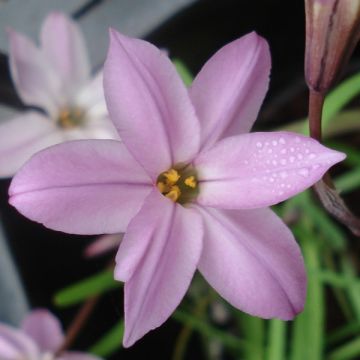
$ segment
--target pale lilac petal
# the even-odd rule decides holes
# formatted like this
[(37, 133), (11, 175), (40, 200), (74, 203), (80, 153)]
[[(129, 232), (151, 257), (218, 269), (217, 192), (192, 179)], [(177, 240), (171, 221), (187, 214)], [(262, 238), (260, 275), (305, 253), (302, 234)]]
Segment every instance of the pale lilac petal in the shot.
[(306, 275), (302, 256), (299, 248), (291, 232), (279, 218), (268, 208), (248, 210), (228, 211), (206, 208), (200, 208), (205, 224), (205, 230), (203, 250), (199, 265), (199, 269), (211, 286), (233, 306), (252, 315), (264, 318), (279, 318), (285, 320), (291, 319), (303, 309), (306, 293)]
[(345, 154), (328, 149), (313, 139), (304, 136), (286, 132), (271, 132), (269, 133), (258, 133), (244, 134), (224, 139), (209, 150), (201, 154), (195, 161), (195, 165), (200, 183), (200, 193), (197, 199), (198, 203), (207, 206), (229, 209), (241, 209), (265, 207), (281, 202), (313, 185), (333, 165), (344, 159)]
[(32, 220), (39, 222), (52, 229), (77, 234), (98, 234), (124, 232), (131, 218), (136, 214), (152, 187), (150, 180), (143, 170), (132, 157), (121, 142), (110, 140), (84, 140), (60, 144), (42, 151), (33, 156), (17, 174), (12, 181), (9, 192), (11, 196), (9, 202), (14, 206), (24, 215)]
[(8, 30), (10, 51), (9, 55), (11, 75), (17, 90), (22, 100), (25, 104), (38, 106), (48, 111), (49, 114), (54, 115), (58, 106), (65, 99), (61, 95), (61, 83), (60, 78), (56, 73), (41, 51), (36, 47), (32, 41), (23, 35), (12, 30)]
[(117, 250), (122, 240), (123, 236), (123, 234), (107, 234), (109, 235), (105, 235), (101, 236), (93, 241), (89, 246), (87, 246), (84, 252), (84, 255), (89, 258), (96, 257), (108, 252)]
[(80, 29), (77, 24), (66, 15), (60, 12), (53, 12), (48, 15), (43, 24), (41, 32), (41, 44), (45, 55), (63, 81), (63, 88), (70, 96), (82, 86), (87, 81), (90, 76), (90, 65), (84, 39)]
[(90, 109), (100, 104), (105, 104), (106, 108), (103, 86), (103, 71), (101, 70), (82, 87), (76, 95), (74, 100), (77, 106), (81, 107), (79, 108)]
[(58, 360), (100, 360), (102, 359), (98, 357), (93, 355), (87, 354), (80, 352), (76, 352), (73, 351), (69, 352), (65, 352), (60, 356), (55, 359)]
[(14, 118), (0, 124), (0, 177), (11, 177), (32, 155), (38, 151), (62, 141), (62, 137), (59, 127), (47, 117), (35, 111), (29, 111), (21, 114)]
[(36, 344), (27, 335), (23, 333), (19, 330), (9, 326), (0, 323), (0, 356), (1, 360), (15, 360), (22, 359), (23, 357), (27, 360), (38, 360), (39, 353)]
[(111, 31), (111, 43), (104, 69), (104, 89), (110, 116), (116, 127), (122, 140), (136, 159), (140, 162), (154, 181), (161, 172), (180, 162), (187, 162), (192, 159), (199, 149), (199, 124), (185, 86), (179, 77), (173, 64), (161, 51), (146, 41), (128, 38), (115, 31)]
[(143, 207), (130, 223), (116, 258), (115, 279), (126, 280), (125, 287), (125, 332), (123, 342), (125, 347), (130, 346), (149, 331), (161, 325), (171, 314), (179, 304), (188, 289), (201, 253), (203, 230), (201, 218), (195, 210), (186, 208), (167, 199), (154, 189), (145, 202)]
[(256, 118), (268, 88), (271, 61), (269, 49), (267, 42), (253, 32), (225, 46), (210, 58), (196, 77), (190, 89), (190, 95), (201, 123), (202, 148), (208, 147), (215, 143), (218, 139), (229, 136), (249, 132)]
[(64, 340), (64, 336), (61, 325), (58, 319), (52, 314), (48, 310), (42, 309), (34, 310), (26, 316), (22, 323), (22, 329), (27, 335), (33, 339), (38, 346), (41, 352), (48, 352), (55, 353), (59, 348), (62, 344)]

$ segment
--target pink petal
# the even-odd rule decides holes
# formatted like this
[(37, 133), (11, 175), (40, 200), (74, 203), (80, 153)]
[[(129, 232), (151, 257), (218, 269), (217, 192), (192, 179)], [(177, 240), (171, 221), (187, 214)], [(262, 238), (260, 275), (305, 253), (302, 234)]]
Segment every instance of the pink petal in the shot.
[(102, 255), (103, 254), (108, 252), (117, 250), (122, 240), (123, 236), (123, 234), (107, 234), (109, 235), (104, 235), (99, 237), (93, 241), (90, 245), (86, 247), (84, 254), (86, 257), (90, 258)]
[(56, 360), (103, 360), (98, 357), (93, 355), (92, 355), (79, 352), (75, 352), (71, 351), (72, 352), (66, 352), (61, 355), (61, 356), (56, 358)]
[(110, 140), (83, 140), (57, 145), (38, 153), (30, 159), (14, 178), (11, 184), (9, 192), (11, 196), (9, 202), (27, 217), (55, 230), (78, 234), (98, 234), (124, 232), (131, 218), (136, 214), (152, 187), (149, 179), (142, 169), (132, 157), (121, 142)]
[(306, 293), (306, 277), (303, 260), (300, 250), (290, 231), (280, 219), (269, 208), (250, 210), (228, 211), (206, 208), (201, 208), (205, 226), (204, 247), (198, 268), (213, 288), (232, 305), (252, 315), (264, 318), (279, 318), (285, 320), (291, 319), (303, 309)]
[(149, 43), (142, 40), (128, 38), (112, 30), (110, 48), (104, 70), (104, 89), (110, 116), (119, 132), (121, 138), (132, 154), (144, 167), (154, 181), (161, 172), (180, 162), (189, 162), (197, 152), (199, 145), (199, 125), (192, 105), (188, 96), (187, 90), (178, 75), (172, 63), (161, 51)]
[(41, 352), (49, 352), (53, 353), (57, 351), (64, 341), (64, 337), (61, 324), (57, 318), (52, 314), (48, 311), (44, 309), (38, 309), (32, 311), (24, 320), (22, 324), (22, 329), (27, 335), (33, 339), (38, 346)]
[(17, 117), (0, 124), (0, 177), (11, 177), (34, 153), (51, 145), (53, 145), (62, 141), (62, 135), (58, 128), (51, 119), (35, 111), (29, 111), (23, 113)]
[(116, 258), (115, 279), (126, 280), (125, 287), (125, 332), (123, 341), (124, 347), (129, 347), (149, 331), (161, 325), (171, 314), (179, 304), (189, 286), (194, 273), (201, 253), (203, 230), (201, 218), (193, 209), (188, 209), (165, 198), (155, 189), (146, 200), (143, 207), (130, 223)]
[(0, 323), (0, 356), (1, 360), (15, 360), (24, 358), (30, 360), (37, 360), (39, 355), (38, 349), (33, 341), (25, 334), (19, 330), (9, 326)]
[(43, 24), (41, 32), (41, 43), (44, 53), (61, 78), (65, 86), (64, 90), (67, 90), (70, 94), (77, 90), (87, 81), (90, 76), (90, 66), (84, 38), (77, 24), (66, 15), (60, 12), (53, 12), (48, 15)]
[(268, 88), (271, 61), (269, 49), (267, 42), (253, 32), (225, 46), (216, 53), (204, 66), (195, 79), (190, 89), (190, 95), (201, 123), (202, 148), (208, 147), (214, 144), (218, 139), (229, 136), (249, 132), (256, 118)]
[(11, 75), (17, 90), (21, 98), (25, 104), (37, 106), (46, 110), (51, 114), (55, 114), (58, 104), (65, 100), (61, 95), (61, 85), (60, 78), (56, 73), (53, 68), (44, 55), (27, 37), (12, 30), (8, 30), (10, 46), (10, 65)]
[(284, 132), (272, 132), (270, 133), (253, 133), (230, 137), (219, 142), (212, 148), (199, 155), (195, 162), (195, 166), (198, 172), (200, 184), (200, 193), (196, 201), (202, 205), (227, 209), (240, 209), (264, 207), (281, 202), (313, 185), (332, 166), (345, 158), (344, 154), (327, 148), (310, 138), (292, 133)]

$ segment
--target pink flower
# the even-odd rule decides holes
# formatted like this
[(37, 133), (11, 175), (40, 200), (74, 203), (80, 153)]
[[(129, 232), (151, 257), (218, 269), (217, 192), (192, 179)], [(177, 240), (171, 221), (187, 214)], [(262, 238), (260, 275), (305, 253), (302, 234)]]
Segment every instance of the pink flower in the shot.
[(10, 202), (24, 215), (53, 229), (80, 234), (93, 234), (125, 232), (116, 258), (115, 279), (125, 282), (125, 325), (124, 346), (130, 346), (150, 330), (159, 326), (170, 316), (185, 294), (196, 269), (200, 271), (210, 284), (232, 305), (253, 315), (269, 318), (291, 319), (303, 309), (306, 290), (306, 279), (303, 261), (299, 248), (290, 231), (274, 213), (266, 207), (280, 202), (307, 188), (317, 181), (330, 166), (344, 159), (343, 154), (326, 148), (310, 138), (286, 132), (260, 133), (247, 133), (253, 125), (267, 89), (270, 67), (270, 56), (267, 43), (254, 33), (244, 36), (221, 49), (208, 61), (198, 75), (188, 92), (168, 58), (149, 42), (128, 38), (112, 30), (110, 48), (104, 71), (105, 94), (110, 115), (123, 141), (90, 140), (59, 145), (38, 153), (19, 171), (10, 188)]
[(64, 342), (64, 335), (62, 331), (60, 321), (45, 309), (39, 309), (31, 312), (24, 320), (20, 329), (0, 323), (0, 356), (1, 360), (100, 360), (100, 358), (80, 352), (65, 352), (60, 355), (55, 355), (57, 351)]
[(11, 75), (17, 90), (23, 102), (28, 105), (40, 108), (44, 111), (27, 110), (16, 117), (0, 125), (0, 177), (10, 177), (36, 152), (51, 145), (74, 139), (99, 138), (117, 138), (116, 132), (108, 118), (103, 92), (102, 81), (102, 70), (91, 79), (89, 61), (83, 37), (76, 23), (61, 13), (55, 12), (48, 15), (43, 24), (41, 32), (41, 47), (37, 48), (33, 42), (22, 34), (9, 29)]

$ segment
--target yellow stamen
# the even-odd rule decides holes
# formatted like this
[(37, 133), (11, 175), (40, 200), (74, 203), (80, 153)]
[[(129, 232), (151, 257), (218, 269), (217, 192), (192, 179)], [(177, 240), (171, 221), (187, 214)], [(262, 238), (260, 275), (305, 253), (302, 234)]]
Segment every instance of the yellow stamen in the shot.
[(180, 176), (177, 170), (173, 169), (171, 169), (163, 173), (163, 175), (166, 179), (168, 184), (171, 185), (172, 185), (176, 184), (180, 177)]
[(162, 193), (166, 192), (166, 190), (167, 186), (162, 182), (158, 182), (157, 185), (158, 190)]
[(65, 108), (64, 109), (60, 111), (58, 119), (58, 125), (64, 129), (70, 129), (75, 127), (81, 125), (84, 119), (84, 112), (80, 109), (75, 108), (71, 109)]
[(177, 186), (175, 185), (171, 187), (171, 190), (164, 196), (175, 202), (179, 199), (179, 198), (181, 194), (180, 188)]
[(195, 179), (195, 176), (190, 176), (186, 178), (184, 182), (185, 184), (186, 185), (194, 189), (196, 188), (197, 183)]

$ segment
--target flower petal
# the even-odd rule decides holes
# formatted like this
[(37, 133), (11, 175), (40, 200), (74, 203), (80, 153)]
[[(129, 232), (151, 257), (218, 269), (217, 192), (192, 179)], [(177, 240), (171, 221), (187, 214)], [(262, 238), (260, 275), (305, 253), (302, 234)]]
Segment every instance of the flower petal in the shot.
[(345, 158), (344, 154), (327, 148), (310, 138), (297, 134), (285, 132), (273, 132), (269, 133), (258, 133), (244, 134), (224, 139), (209, 150), (199, 155), (194, 163), (197, 170), (200, 183), (200, 193), (196, 201), (202, 205), (227, 209), (241, 209), (265, 207), (281, 202), (313, 185), (331, 166)]
[(99, 237), (92, 242), (91, 244), (86, 247), (84, 253), (85, 257), (90, 258), (100, 256), (111, 251), (114, 251), (118, 249), (123, 237), (123, 234), (107, 234), (109, 235), (104, 235)]
[(279, 318), (285, 320), (291, 319), (303, 309), (306, 293), (306, 275), (302, 256), (299, 248), (290, 231), (280, 219), (269, 208), (234, 211), (228, 211), (206, 208), (200, 208), (205, 224), (205, 232), (203, 250), (199, 265), (199, 270), (219, 294), (235, 307), (250, 314), (264, 318)]
[(126, 281), (125, 286), (125, 332), (123, 342), (124, 346), (129, 347), (149, 331), (161, 325), (171, 314), (179, 304), (189, 286), (197, 265), (201, 253), (203, 230), (201, 218), (193, 209), (188, 209), (167, 199), (154, 189), (145, 202), (143, 207), (130, 223), (121, 245), (116, 259), (115, 278)]
[(78, 234), (98, 234), (124, 232), (131, 218), (136, 214), (152, 187), (150, 180), (143, 170), (132, 157), (121, 142), (110, 140), (84, 140), (60, 144), (44, 150), (33, 156), (17, 174), (12, 181), (9, 192), (11, 196), (9, 202), (27, 217), (55, 230)]
[(17, 90), (22, 100), (25, 104), (37, 106), (47, 110), (49, 114), (54, 115), (59, 103), (63, 103), (64, 99), (61, 93), (61, 85), (60, 78), (56, 73), (51, 65), (47, 60), (42, 52), (36, 47), (32, 41), (25, 36), (12, 30), (8, 30), (10, 49), (9, 55), (11, 75)]
[(174, 66), (163, 52), (146, 41), (125, 37), (115, 31), (111, 31), (111, 41), (108, 55), (104, 69), (104, 86), (106, 99), (110, 116), (116, 127), (122, 140), (136, 159), (142, 164), (154, 181), (161, 172), (180, 162), (187, 162), (192, 159), (199, 149), (199, 125), (186, 88), (179, 77)]
[(32, 155), (38, 151), (62, 141), (62, 135), (57, 126), (47, 117), (35, 111), (28, 111), (12, 119), (0, 124), (0, 177), (11, 177)]
[(90, 65), (84, 39), (80, 29), (77, 24), (66, 15), (60, 12), (53, 12), (48, 15), (43, 24), (41, 32), (41, 43), (44, 53), (63, 81), (64, 89), (71, 94), (77, 90), (87, 81), (90, 76)]
[(23, 333), (19, 330), (9, 326), (0, 323), (0, 356), (1, 360), (13, 360), (20, 359), (24, 358), (30, 360), (37, 360), (39, 356), (38, 350), (34, 342), (27, 335)]
[(212, 145), (221, 138), (248, 132), (251, 128), (256, 118), (268, 88), (271, 61), (269, 49), (267, 42), (253, 32), (225, 46), (210, 58), (196, 77), (190, 89), (190, 95), (201, 124), (201, 136), (202, 148), (206, 148)]
[(22, 324), (22, 329), (27, 335), (33, 339), (38, 346), (41, 352), (50, 352), (55, 353), (62, 344), (64, 340), (64, 337), (61, 325), (58, 319), (52, 314), (48, 311), (44, 309), (38, 309), (32, 311), (24, 320)]

